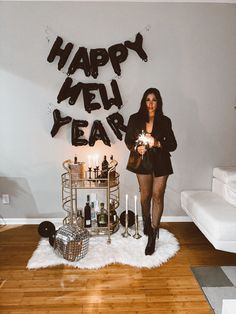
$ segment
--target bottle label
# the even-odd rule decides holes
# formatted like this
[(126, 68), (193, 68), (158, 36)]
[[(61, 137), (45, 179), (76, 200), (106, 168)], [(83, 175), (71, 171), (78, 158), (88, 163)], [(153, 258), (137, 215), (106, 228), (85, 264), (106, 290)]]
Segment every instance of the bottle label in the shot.
[(117, 215), (113, 215), (113, 219), (115, 223), (117, 218), (116, 216)]
[(90, 225), (90, 220), (86, 220), (86, 225)]

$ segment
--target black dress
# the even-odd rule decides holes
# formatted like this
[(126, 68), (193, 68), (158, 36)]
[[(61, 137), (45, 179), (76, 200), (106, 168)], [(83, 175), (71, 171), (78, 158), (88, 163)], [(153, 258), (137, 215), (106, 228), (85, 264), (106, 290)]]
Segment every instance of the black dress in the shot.
[(156, 177), (168, 175), (173, 173), (173, 170), (170, 157), (170, 152), (176, 150), (177, 144), (172, 128), (171, 120), (166, 116), (162, 116), (157, 119), (157, 122), (154, 122), (153, 127), (151, 134), (156, 140), (160, 141), (161, 145), (161, 148), (153, 147), (148, 149), (146, 153), (142, 157), (136, 150), (136, 146), (138, 137), (146, 127), (146, 122), (142, 119), (138, 113), (134, 113), (136, 114), (131, 115), (128, 122), (125, 140), (126, 145), (130, 151), (130, 154), (127, 166), (128, 170), (138, 174), (152, 174)]

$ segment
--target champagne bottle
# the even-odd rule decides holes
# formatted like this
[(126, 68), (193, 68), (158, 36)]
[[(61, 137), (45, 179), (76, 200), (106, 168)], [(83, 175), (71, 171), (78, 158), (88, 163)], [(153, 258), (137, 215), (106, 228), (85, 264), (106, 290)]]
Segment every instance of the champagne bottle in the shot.
[(97, 221), (98, 227), (107, 227), (108, 223), (108, 215), (106, 209), (104, 207), (104, 203), (100, 203), (100, 211), (97, 216)]
[(109, 164), (107, 160), (106, 155), (104, 155), (104, 158), (102, 164), (102, 176), (103, 178), (107, 178), (108, 174), (108, 170)]
[(91, 208), (89, 204), (89, 195), (87, 195), (87, 200), (86, 204), (84, 208), (84, 225), (86, 228), (90, 228), (92, 224), (91, 223)]

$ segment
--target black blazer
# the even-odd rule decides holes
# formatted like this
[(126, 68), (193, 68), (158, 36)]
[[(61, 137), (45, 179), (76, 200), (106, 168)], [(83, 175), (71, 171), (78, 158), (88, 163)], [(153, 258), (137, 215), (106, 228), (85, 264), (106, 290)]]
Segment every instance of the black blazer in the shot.
[[(173, 173), (170, 157), (170, 152), (174, 151), (177, 147), (177, 143), (172, 129), (172, 125), (171, 121), (168, 117), (163, 115), (162, 117), (158, 118), (157, 122), (154, 121), (153, 128), (151, 135), (161, 143), (161, 148), (154, 147), (148, 150), (144, 155), (143, 160), (140, 154), (136, 150), (136, 141), (138, 137), (142, 130), (146, 131), (146, 122), (142, 119), (138, 113), (134, 113), (136, 114), (131, 115), (128, 122), (125, 140), (126, 145), (130, 151), (130, 154), (127, 166), (127, 169), (133, 172), (142, 174), (146, 174), (154, 172), (154, 176), (160, 176), (167, 175)], [(149, 157), (149, 162), (151, 159), (152, 167), (152, 171), (151, 171), (145, 167), (145, 159)]]

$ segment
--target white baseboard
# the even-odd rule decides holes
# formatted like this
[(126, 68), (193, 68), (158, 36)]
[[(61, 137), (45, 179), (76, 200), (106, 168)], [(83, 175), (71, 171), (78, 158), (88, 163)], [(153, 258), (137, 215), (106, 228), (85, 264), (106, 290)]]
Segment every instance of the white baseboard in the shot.
[(192, 222), (192, 221), (191, 217), (187, 216), (162, 216), (161, 221), (162, 222)]
[(35, 224), (37, 225), (44, 221), (49, 221), (55, 224), (62, 224), (62, 222), (63, 218), (2, 218), (0, 222), (1, 225), (18, 225)]
[[(63, 218), (2, 218), (0, 221), (0, 225), (16, 225), (35, 224), (39, 224), (44, 221), (49, 221), (55, 224), (62, 224), (62, 222)], [(161, 220), (161, 222), (191, 222), (192, 220), (190, 217), (186, 216), (163, 216)]]

